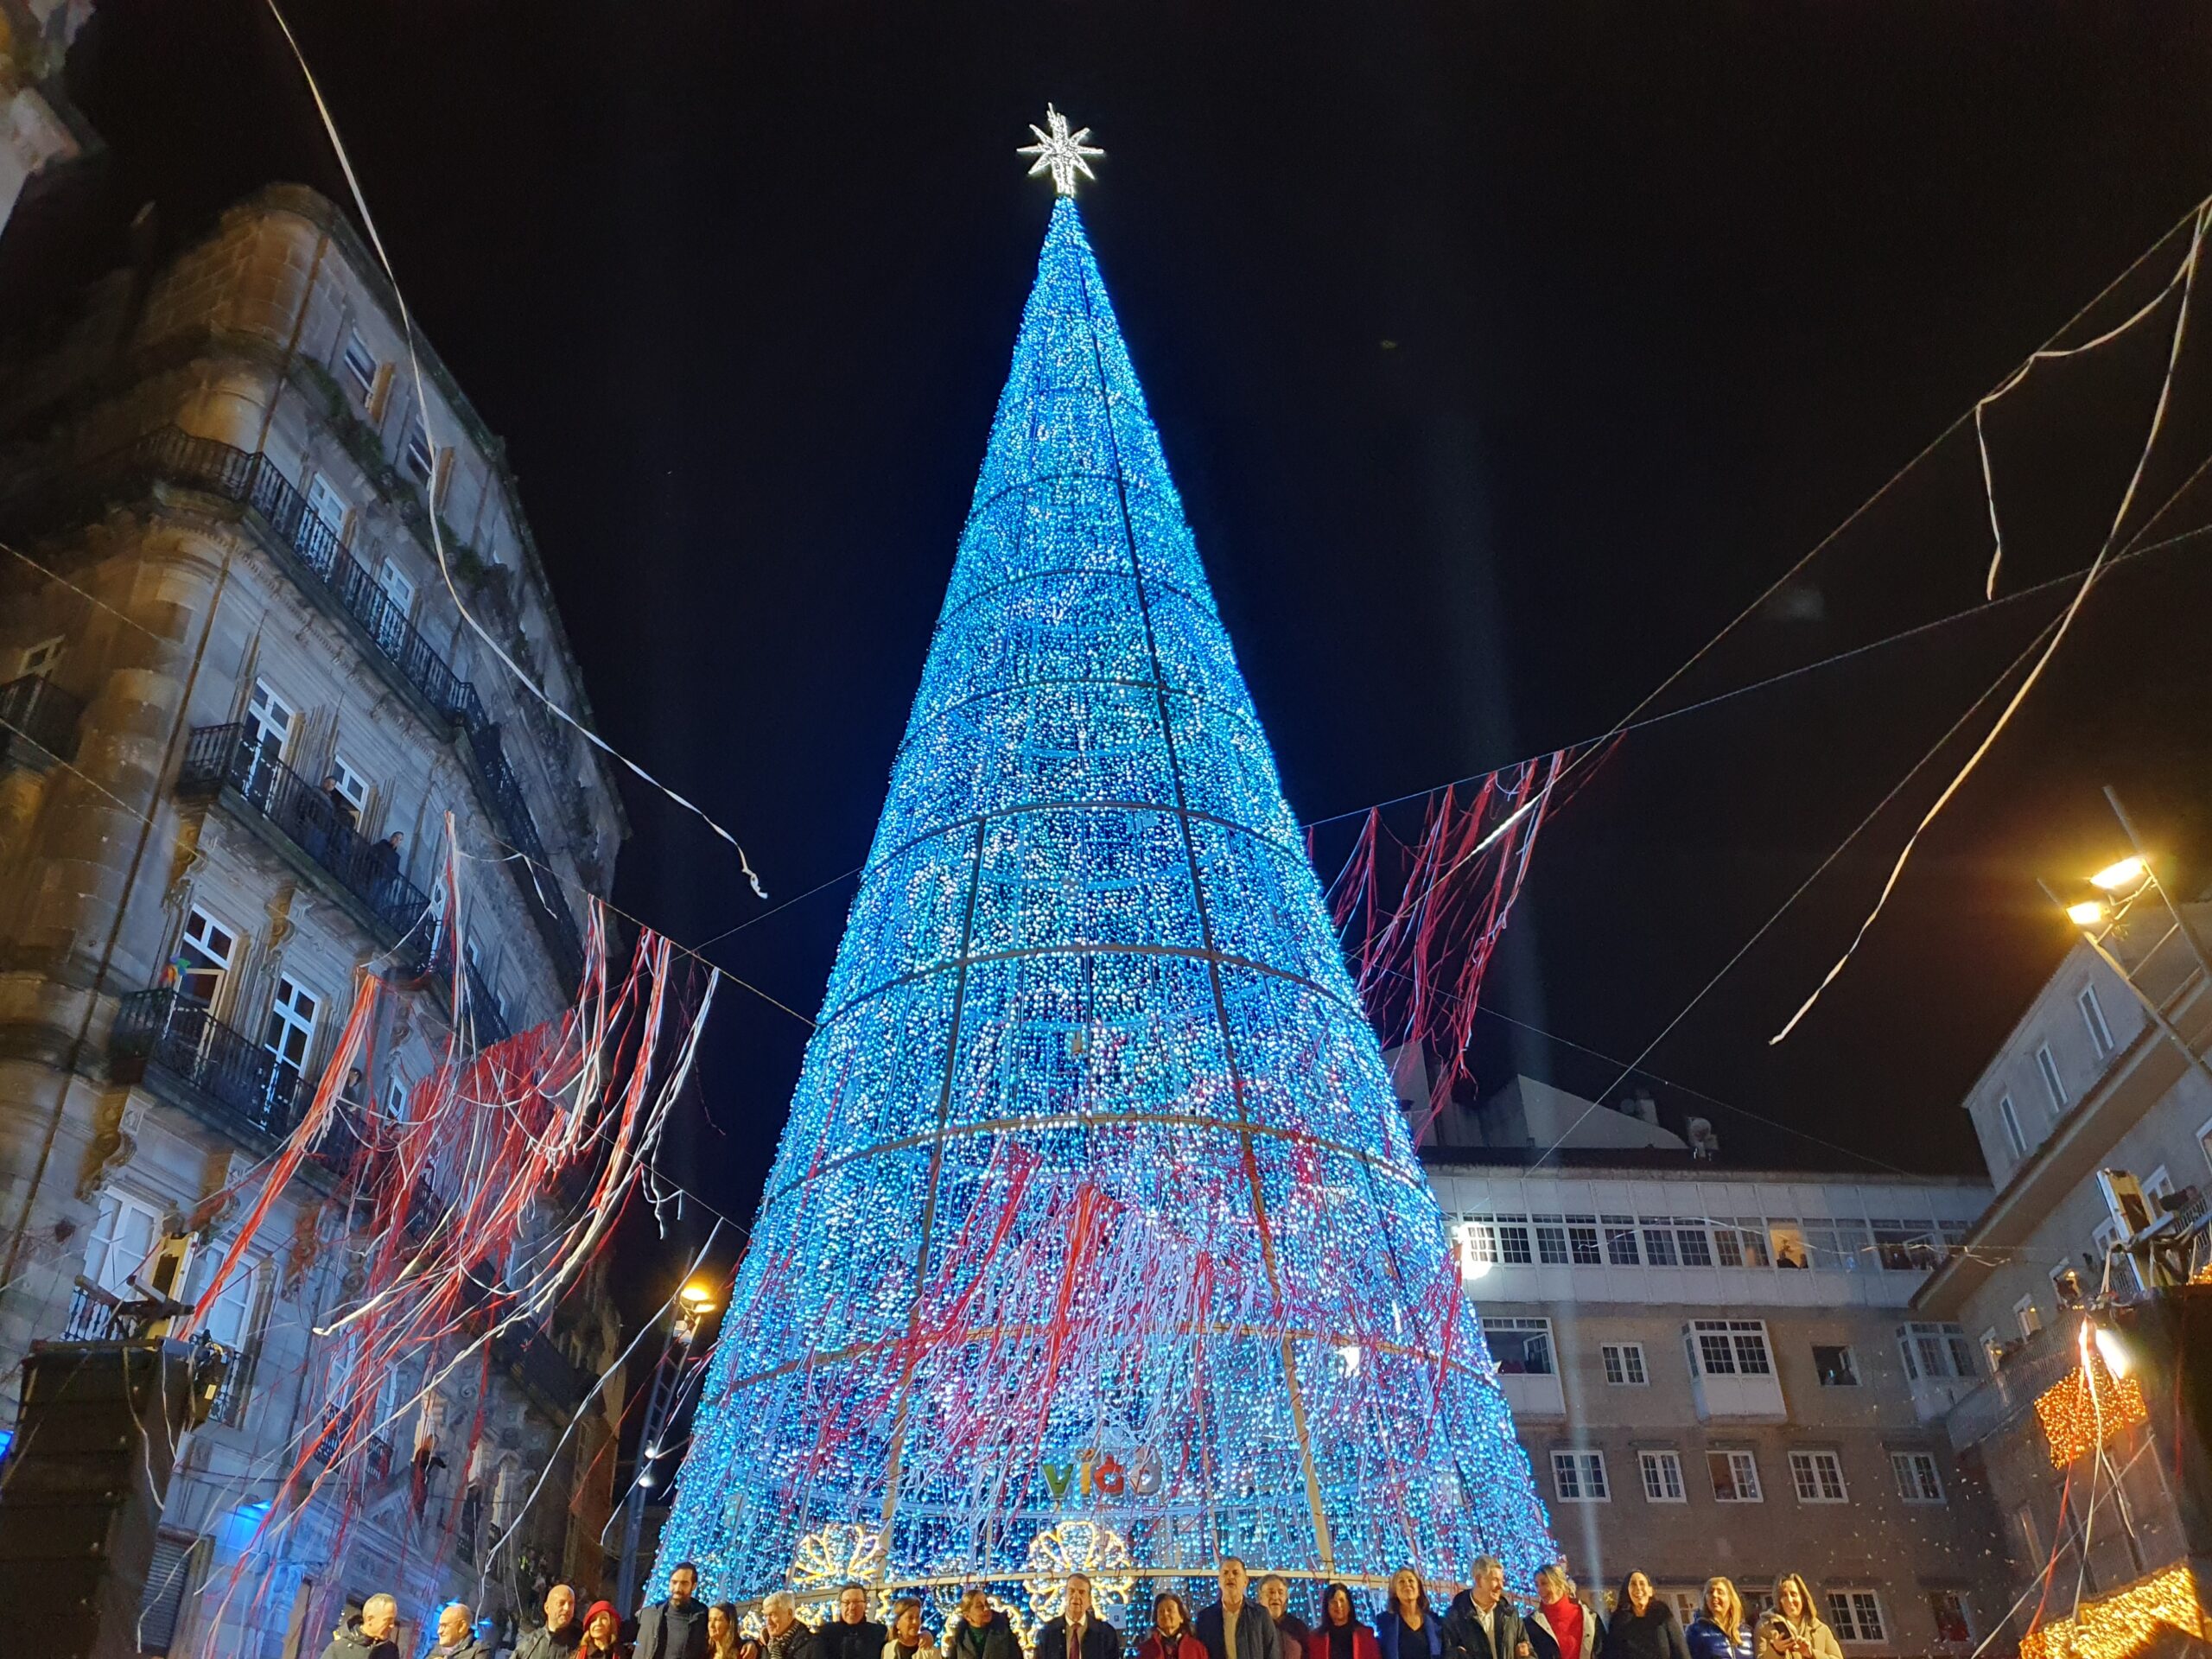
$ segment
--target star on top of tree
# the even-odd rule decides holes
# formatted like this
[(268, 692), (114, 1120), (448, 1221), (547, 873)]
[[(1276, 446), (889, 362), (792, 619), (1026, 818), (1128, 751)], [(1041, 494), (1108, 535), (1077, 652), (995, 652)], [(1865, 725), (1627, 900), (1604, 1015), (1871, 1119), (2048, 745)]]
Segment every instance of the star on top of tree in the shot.
[(1047, 118), (1049, 131), (1032, 124), (1030, 129), (1039, 142), (1032, 145), (1017, 148), (1016, 154), (1035, 157), (1028, 175), (1036, 176), (1051, 172), (1058, 195), (1071, 196), (1075, 194), (1077, 174), (1093, 181), (1096, 176), (1089, 164), (1089, 158), (1104, 156), (1103, 149), (1085, 143), (1092, 130), (1087, 127), (1070, 132), (1067, 118), (1048, 102)]

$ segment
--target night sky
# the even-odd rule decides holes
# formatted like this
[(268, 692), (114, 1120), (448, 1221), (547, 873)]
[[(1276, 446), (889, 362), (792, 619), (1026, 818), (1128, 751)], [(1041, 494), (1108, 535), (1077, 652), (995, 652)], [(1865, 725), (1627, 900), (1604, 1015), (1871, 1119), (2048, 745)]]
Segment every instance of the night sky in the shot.
[[(1424, 7), (1159, 3), (566, 7), (531, 0), (289, 0), (417, 316), (509, 451), (605, 733), (740, 833), (778, 901), (849, 873), (864, 854), (940, 598), (1051, 201), (1012, 153), (1051, 98), (1109, 151), (1083, 206), (1294, 811), (1324, 820), (1604, 731), (2212, 189), (2212, 17), (2162, 3), (1491, 3)], [(2103, 863), (2119, 837), (2097, 791), (2113, 784), (2162, 849), (2199, 857), (2212, 680), (2202, 667), (2212, 535), (2131, 564), (2099, 590), (2034, 700), (1927, 841), (1859, 961), (1787, 1046), (1765, 1043), (1855, 929), (1903, 838), (1973, 740), (1946, 751), (1649, 1058), (1665, 1116), (1710, 1116), (1728, 1160), (1980, 1172), (1959, 1098), (2067, 943), (2035, 885)], [(1636, 733), (1547, 830), (1490, 996), (1478, 1062), (1492, 1083), (1522, 1069), (1593, 1093), (1655, 1035), (2057, 609), (2057, 590)], [(152, 198), (171, 241), (272, 177), (343, 190), (292, 61), (258, 0), (102, 0), (70, 70), (80, 105), (112, 148), (73, 188), (116, 221)], [(1666, 696), (1674, 709), (1976, 605), (1990, 550), (1971, 435), (1953, 437)], [(2087, 564), (2145, 436), (2171, 312), (2089, 360), (2043, 371), (1991, 418), (2012, 589)], [(747, 1217), (796, 1077), (804, 1027), (734, 988), (723, 995), (677, 1160), (714, 1203)], [(760, 917), (726, 849), (637, 790), (617, 901), (687, 943)], [(842, 880), (708, 948), (714, 959), (797, 1008), (815, 1010), (852, 887)], [(2198, 321), (2143, 499), (2155, 507), (2212, 451), (2212, 315)], [(2174, 269), (2176, 238), (2094, 318), (2118, 321)], [(2212, 479), (2162, 521), (2161, 535), (2212, 523)]]

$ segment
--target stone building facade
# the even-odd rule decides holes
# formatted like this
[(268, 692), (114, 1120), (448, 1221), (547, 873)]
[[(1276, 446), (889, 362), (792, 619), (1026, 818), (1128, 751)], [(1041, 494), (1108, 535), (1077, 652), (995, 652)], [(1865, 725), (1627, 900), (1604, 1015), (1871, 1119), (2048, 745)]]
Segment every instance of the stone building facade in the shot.
[(1966, 1236), (1988, 1194), (1980, 1181), (1738, 1169), (1693, 1157), (1686, 1142), (1647, 1121), (1521, 1078), (1504, 1093), (1534, 1120), (1569, 1102), (1574, 1133), (1528, 1145), (1465, 1123), (1421, 1153), (1457, 1241), (1465, 1281), (1571, 1569), (1592, 1593), (1611, 1593), (1631, 1568), (1642, 1570), (1688, 1613), (1712, 1574), (1730, 1576), (1750, 1605), (1762, 1605), (1783, 1571), (1805, 1573), (1848, 1654), (1969, 1654), (2005, 1611), (1991, 1557), (1995, 1519), (1976, 1470), (1953, 1457), (1942, 1418), (1979, 1375), (1980, 1351), (1958, 1325), (1918, 1319), (1907, 1305), (1930, 1268)]
[[(1964, 1098), (1998, 1187), (1961, 1256), (1949, 1261), (1915, 1294), (1915, 1317), (1956, 1323), (1974, 1335), (1989, 1359), (1986, 1378), (1951, 1412), (1946, 1426), (1955, 1446), (1984, 1462), (2001, 1518), (2012, 1595), (2026, 1602), (2048, 1599), (2047, 1617), (2071, 1616), (2075, 1602), (2154, 1582), (2184, 1556), (2174, 1450), (2158, 1440), (2177, 1416), (2152, 1377), (2139, 1378), (2150, 1410), (2115, 1427), (2100, 1462), (2082, 1440), (2073, 1459), (2055, 1457), (2037, 1402), (2079, 1376), (2086, 1305), (2105, 1303), (2115, 1322), (2149, 1293), (2127, 1255), (2111, 1253), (2125, 1230), (2107, 1201), (2098, 1173), (2111, 1168), (2134, 1175), (2154, 1209), (2171, 1208), (2183, 1228), (2202, 1222), (2212, 1179), (2212, 1081), (2202, 1057), (2212, 1046), (2212, 979), (2205, 972), (2203, 940), (2212, 938), (2212, 905), (2183, 905), (2193, 942), (2152, 899), (2139, 906), (2128, 930), (2107, 941), (2127, 980), (2082, 943), (2069, 950)], [(2188, 1050), (2150, 1018), (2129, 979), (2154, 1001)]]
[[(258, 194), (162, 267), (107, 279), (0, 372), (0, 1378), (35, 1340), (96, 1332), (129, 1280), (192, 1299), (235, 1235), (239, 1185), (272, 1152), (311, 1096), (365, 970), (391, 982), (369, 1072), (342, 1085), (362, 1109), (397, 1111), (446, 1052), (452, 976), (466, 978), (474, 1043), (553, 1017), (572, 997), (582, 954), (575, 893), (604, 890), (626, 827), (612, 780), (593, 752), (539, 705), (467, 630), (439, 572), (429, 530), (442, 527), (454, 583), (503, 647), (572, 709), (586, 700), (499, 446), (427, 346), (419, 398), (393, 296), (348, 221), (313, 192), (282, 186)], [(210, 1325), (240, 1357), (212, 1422), (192, 1434), (170, 1492), (142, 1640), (147, 1652), (194, 1650), (222, 1607), (217, 1651), (262, 1656), (316, 1651), (344, 1603), (394, 1590), (413, 1638), (444, 1598), (523, 1609), (548, 1575), (597, 1586), (620, 1386), (585, 1397), (620, 1344), (604, 1283), (588, 1280), (550, 1330), (507, 1345), (395, 1420), (388, 1451), (346, 1498), (317, 1499), (276, 1560), (233, 1584), (232, 1564), (264, 1521), (278, 1475), (319, 1426), (324, 1344), (309, 1334), (341, 1301), (361, 1247), (320, 1156), (279, 1197)], [(460, 944), (442, 931), (448, 818), (459, 849)], [(540, 1494), (507, 1552), (485, 1556), (532, 1491)], [(421, 1378), (391, 1379), (396, 1412)]]

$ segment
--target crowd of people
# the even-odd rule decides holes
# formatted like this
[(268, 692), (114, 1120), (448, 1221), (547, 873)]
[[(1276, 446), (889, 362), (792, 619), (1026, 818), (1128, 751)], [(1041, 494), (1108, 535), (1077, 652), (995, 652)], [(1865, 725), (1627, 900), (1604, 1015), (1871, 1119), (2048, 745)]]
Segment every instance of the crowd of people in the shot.
[[(1843, 1659), (1840, 1645), (1802, 1574), (1785, 1573), (1774, 1584), (1770, 1609), (1753, 1620), (1732, 1581), (1719, 1576), (1707, 1580), (1700, 1611), (1685, 1625), (1645, 1572), (1630, 1572), (1605, 1612), (1584, 1597), (1560, 1565), (1539, 1571), (1533, 1600), (1518, 1606), (1504, 1594), (1504, 1567), (1495, 1557), (1478, 1558), (1463, 1588), (1439, 1614), (1419, 1571), (1403, 1567), (1389, 1580), (1387, 1605), (1370, 1625), (1349, 1584), (1324, 1586), (1310, 1622), (1293, 1611), (1289, 1581), (1270, 1573), (1252, 1586), (1243, 1560), (1228, 1556), (1217, 1566), (1218, 1599), (1195, 1614), (1173, 1590), (1155, 1594), (1142, 1632), (1119, 1630), (1098, 1612), (1090, 1577), (1077, 1573), (1065, 1580), (1064, 1610), (1038, 1630), (1031, 1659)], [(869, 1618), (870, 1590), (855, 1583), (839, 1592), (836, 1616), (815, 1627), (799, 1618), (796, 1598), (779, 1590), (760, 1602), (761, 1631), (746, 1637), (736, 1605), (700, 1602), (696, 1567), (686, 1561), (671, 1570), (667, 1598), (642, 1608), (631, 1631), (612, 1603), (597, 1601), (578, 1619), (574, 1589), (556, 1584), (544, 1599), (545, 1622), (522, 1637), (512, 1659), (1025, 1659), (1011, 1623), (979, 1584), (964, 1589), (957, 1616), (942, 1633), (931, 1634), (919, 1599), (896, 1599), (887, 1624)], [(376, 1595), (334, 1635), (323, 1659), (403, 1659), (393, 1640), (398, 1610), (393, 1597)], [(427, 1659), (493, 1659), (461, 1603), (442, 1608)]]

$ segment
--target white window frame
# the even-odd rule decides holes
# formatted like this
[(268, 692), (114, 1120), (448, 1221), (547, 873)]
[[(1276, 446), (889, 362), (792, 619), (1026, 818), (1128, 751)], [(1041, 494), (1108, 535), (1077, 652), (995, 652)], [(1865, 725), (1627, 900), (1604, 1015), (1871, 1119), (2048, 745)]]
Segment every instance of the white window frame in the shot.
[(19, 655), (16, 678), (50, 678), (52, 671), (60, 660), (66, 647), (66, 635), (57, 634), (41, 639), (24, 647)]
[(256, 749), (266, 754), (271, 734), (276, 736), (273, 758), (281, 760), (287, 759), (300, 716), (294, 702), (264, 679), (257, 678), (246, 709), (244, 723), (254, 733)]
[(1973, 1362), (1974, 1346), (1967, 1341), (1962, 1326), (1954, 1322), (1910, 1321), (1897, 1325), (1895, 1334), (1907, 1380), (1976, 1380), (1981, 1373)]
[(1642, 1343), (1618, 1343), (1601, 1344), (1601, 1361), (1606, 1382), (1609, 1386), (1643, 1387), (1649, 1383), (1649, 1368)]
[(2005, 1137), (2012, 1150), (2016, 1160), (2024, 1160), (2029, 1154), (2029, 1146), (2012, 1095), (2008, 1092), (2001, 1096), (1998, 1103), (1998, 1111)]
[(340, 353), (340, 367), (356, 388), (359, 398), (365, 408), (372, 398), (382, 366), (357, 328), (350, 330)]
[[(1763, 1487), (1759, 1478), (1755, 1453), (1747, 1448), (1709, 1448), (1706, 1454), (1709, 1483), (1713, 1485), (1715, 1502), (1722, 1503), (1758, 1503), (1764, 1502)], [(1732, 1496), (1723, 1495), (1714, 1466), (1715, 1459), (1721, 1460), (1726, 1469)]]
[[(271, 995), (263, 1046), (282, 1064), (290, 1066), (295, 1073), (303, 1077), (313, 1054), (314, 1042), (325, 1001), (320, 993), (303, 980), (289, 973), (280, 973)], [(303, 1001), (308, 1005), (303, 1014), (299, 1005)]]
[(1551, 1457), (1557, 1501), (1565, 1503), (1611, 1503), (1611, 1489), (1602, 1451), (1586, 1448), (1553, 1450)]
[(2031, 1338), (2043, 1329), (2043, 1319), (2040, 1309), (2031, 1294), (2019, 1299), (2013, 1306), (2014, 1317), (2022, 1338)]
[(1796, 1448), (1789, 1451), (1788, 1459), (1795, 1495), (1801, 1504), (1845, 1504), (1851, 1500), (1839, 1452), (1825, 1448)]
[(411, 1084), (395, 1069), (386, 1076), (385, 1090), (385, 1114), (394, 1122), (406, 1122)]
[[(179, 969), (178, 993), (210, 1008), (220, 1008), (235, 968), (240, 937), (238, 931), (212, 912), (195, 904), (189, 908), (181, 931), (175, 957), (181, 963), (188, 957), (195, 958), (189, 966)], [(208, 995), (204, 998), (193, 997), (184, 988), (184, 982), (198, 975), (212, 981)]]
[[(1813, 1344), (1817, 1382), (1823, 1388), (1856, 1388), (1862, 1385), (1854, 1345), (1846, 1343), (1837, 1344), (1824, 1343)], [(1831, 1382), (1817, 1376), (1819, 1363), (1817, 1351), (1823, 1348), (1834, 1349), (1843, 1356), (1843, 1370), (1847, 1375), (1847, 1380)]]
[[(1520, 1316), (1483, 1315), (1480, 1321), (1487, 1350), (1491, 1332), (1519, 1338), (1541, 1337), (1546, 1369), (1532, 1370), (1523, 1364), (1521, 1370), (1509, 1370), (1499, 1365), (1499, 1376), (1559, 1376), (1559, 1356), (1551, 1319), (1548, 1318)], [(1491, 1350), (1493, 1363), (1497, 1363), (1496, 1351)]]
[(272, 1283), (266, 1256), (243, 1258), (209, 1309), (203, 1328), (207, 1335), (231, 1352), (231, 1367), (218, 1402), (220, 1421), (236, 1427), (240, 1421), (252, 1388), (252, 1360), (257, 1356), (268, 1316)]
[(403, 440), (402, 460), (404, 471), (427, 491), (434, 485), (438, 472), (438, 453), (431, 443), (426, 427), (419, 413), (410, 418)]
[(2051, 1116), (2054, 1121), (2063, 1116), (2069, 1103), (2068, 1093), (2049, 1044), (2037, 1046), (2034, 1057), (2037, 1067), (2050, 1100)]
[[(113, 1186), (100, 1192), (94, 1222), (86, 1243), (83, 1276), (111, 1294), (127, 1300), (137, 1296), (126, 1282), (129, 1277), (150, 1266), (162, 1252), (165, 1215), (162, 1207)], [(142, 1224), (147, 1240), (145, 1249), (133, 1259), (122, 1261), (116, 1253), (118, 1236), (126, 1218)]]
[(1774, 1377), (1776, 1374), (1771, 1345), (1764, 1320), (1724, 1319), (1693, 1319), (1689, 1325), (1689, 1352), (1700, 1376), (1738, 1376)]
[(2088, 1029), (2094, 1052), (2101, 1060), (2113, 1053), (2115, 1044), (2094, 984), (2085, 984), (2077, 995), (2076, 1002)]
[(353, 809), (358, 826), (359, 817), (365, 810), (371, 785), (362, 772), (340, 753), (334, 754), (331, 771), (338, 792)]
[(1939, 1464), (1934, 1453), (1923, 1451), (1891, 1449), (1890, 1454), (1893, 1476), (1900, 1502), (1917, 1505), (1942, 1505), (1948, 1501)]
[[(1955, 1603), (1961, 1624), (1967, 1633), (1962, 1641), (1971, 1643), (1974, 1639), (1974, 1624), (1971, 1610), (1971, 1592), (1965, 1590), (1938, 1586), (1923, 1586), (1923, 1594), (1932, 1622), (1940, 1622), (1935, 1602), (1937, 1597), (1948, 1597)], [(1936, 1639), (1937, 1645), (1956, 1647), (1962, 1638), (1943, 1637), (1939, 1624)]]
[(1687, 1484), (1679, 1452), (1674, 1449), (1645, 1449), (1638, 1452), (1639, 1472), (1646, 1502), (1671, 1504), (1687, 1503)]
[(1853, 1588), (1827, 1592), (1826, 1595), (1830, 1625), (1840, 1643), (1847, 1645), (1879, 1645), (1887, 1642), (1887, 1622), (1875, 1590)]
[(305, 493), (309, 511), (341, 543), (345, 542), (353, 512), (352, 505), (346, 496), (331, 483), (327, 474), (318, 473), (309, 480)]

